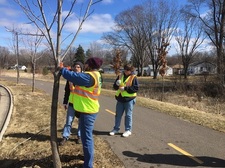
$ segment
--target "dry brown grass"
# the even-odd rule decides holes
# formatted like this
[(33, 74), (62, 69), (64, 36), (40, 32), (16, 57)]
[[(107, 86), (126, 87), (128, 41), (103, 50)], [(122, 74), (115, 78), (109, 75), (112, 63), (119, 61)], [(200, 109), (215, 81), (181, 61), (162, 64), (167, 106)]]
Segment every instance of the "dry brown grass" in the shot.
[[(45, 93), (39, 90), (31, 93), (31, 88), (26, 85), (0, 80), (0, 83), (10, 88), (14, 97), (14, 107), (10, 123), (4, 135), (0, 145), (0, 168), (23, 168), (21, 167), (49, 168), (53, 167), (52, 162), (50, 141), (50, 117), (51, 97)], [(108, 143), (96, 136), (94, 136), (95, 142), (95, 158), (94, 167), (99, 168), (105, 167), (110, 168), (119, 168), (124, 167), (122, 163), (112, 151)], [(77, 167), (81, 166), (83, 162), (82, 144), (75, 144), (75, 135), (72, 135), (70, 140), (63, 146), (59, 146), (59, 149), (61, 161), (64, 168)], [(58, 116), (58, 138), (61, 139), (61, 134), (65, 121), (65, 110), (59, 105)], [(75, 121), (73, 127), (77, 128), (77, 121)], [(75, 129), (71, 130), (75, 133)]]
[[(50, 103), (51, 98), (40, 90), (36, 90), (32, 94), (30, 87), (23, 85), (0, 80), (0, 82), (10, 87), (13, 92), (15, 102), (15, 106), (12, 118), (3, 140), (0, 145), (0, 165), (9, 168), (11, 167), (28, 166), (48, 168), (52, 167), (50, 142), (49, 141)], [(195, 97), (187, 96), (182, 94), (178, 95), (170, 93), (169, 95), (165, 95), (165, 98), (164, 102), (142, 97), (138, 97), (137, 104), (142, 106), (160, 111), (177, 117), (192, 122), (220, 131), (225, 132), (225, 119), (224, 112), (225, 106), (221, 103), (214, 100), (217, 106), (211, 102), (211, 106), (206, 103), (207, 99), (203, 99), (201, 102), (197, 101)], [(110, 168), (123, 167), (122, 163), (112, 151), (109, 145), (101, 139), (95, 136), (95, 162), (94, 164), (96, 168), (100, 168), (105, 167)], [(69, 168), (70, 167), (77, 167), (82, 164), (82, 150), (81, 145), (76, 145), (73, 138), (64, 146), (59, 148), (63, 167)], [(59, 136), (65, 120), (65, 112), (59, 105), (58, 120)], [(114, 97), (115, 92), (111, 90), (102, 89), (102, 94)], [(25, 76), (30, 77), (28, 73), (21, 73), (21, 76)], [(16, 77), (15, 71), (14, 73), (9, 73), (8, 75)], [(78, 127), (76, 121), (74, 127)], [(45, 76), (45, 80), (49, 79), (49, 75), (47, 78)], [(114, 162), (110, 162), (109, 160), (114, 160)], [(38, 78), (42, 78), (41, 74)], [(113, 76), (108, 75), (109, 78)]]

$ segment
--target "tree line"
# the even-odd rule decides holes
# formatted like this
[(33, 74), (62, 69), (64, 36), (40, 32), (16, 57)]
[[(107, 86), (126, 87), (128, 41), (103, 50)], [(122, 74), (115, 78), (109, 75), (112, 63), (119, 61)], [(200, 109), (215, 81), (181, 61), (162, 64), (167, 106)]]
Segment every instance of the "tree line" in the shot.
[(172, 45), (170, 43), (175, 41), (175, 48), (177, 53), (184, 68), (184, 77), (187, 78), (188, 65), (201, 53), (200, 47), (204, 52), (209, 46), (210, 48), (209, 55), (214, 56), (217, 64), (217, 70), (218, 76), (221, 82), (224, 83), (224, 41), (225, 1), (223, 0), (188, 0), (187, 4), (179, 6), (176, 1), (170, 0), (161, 0), (157, 1), (147, 0), (144, 3), (122, 12), (115, 17), (115, 26), (112, 32), (105, 33), (103, 37), (108, 43), (116, 47), (124, 47), (131, 51), (133, 64), (137, 67), (140, 74), (143, 75), (143, 67), (150, 63), (153, 67), (154, 74), (154, 78), (156, 78), (161, 65), (158, 51), (162, 46), (164, 42), (170, 44), (167, 49), (167, 52)]
[[(158, 51), (162, 46), (163, 42), (169, 44), (167, 51), (169, 51), (172, 47), (176, 50), (176, 54), (171, 56), (179, 57), (180, 62), (178, 62), (184, 66), (184, 78), (187, 78), (189, 64), (193, 62), (198, 56), (203, 54), (210, 55), (216, 60), (218, 76), (220, 77), (222, 82), (224, 79), (224, 29), (224, 7), (225, 2), (216, 0), (200, 1), (189, 0), (187, 4), (179, 6), (174, 0), (163, 0), (157, 1), (147, 0), (141, 4), (121, 12), (115, 18), (115, 26), (111, 32), (105, 33), (102, 37), (105, 41), (105, 42), (111, 46), (112, 50), (106, 50), (99, 44), (94, 42), (90, 44), (90, 49), (87, 50), (82, 60), (91, 55), (98, 56), (104, 59), (105, 65), (109, 64), (113, 64), (113, 58), (115, 55), (115, 51), (119, 49), (123, 52), (122, 56), (123, 62), (130, 62), (137, 67), (138, 74), (142, 76), (144, 72), (143, 68), (150, 64), (153, 66), (154, 78), (156, 78), (161, 65), (160, 62)], [(12, 61), (6, 61), (8, 57), (13, 57), (5, 47), (0, 47), (0, 65), (4, 68), (8, 64), (12, 64)], [(68, 50), (65, 58), (65, 62), (70, 61), (74, 59), (75, 49), (74, 47)], [(23, 56), (27, 55), (28, 51), (21, 51), (20, 61), (25, 63), (25, 58)], [(43, 58), (39, 58), (42, 66), (44, 62), (49, 62), (48, 57), (44, 56)], [(210, 47), (210, 51), (205, 52), (205, 48)], [(206, 13), (201, 13), (203, 8)], [(29, 46), (34, 46), (31, 42)]]

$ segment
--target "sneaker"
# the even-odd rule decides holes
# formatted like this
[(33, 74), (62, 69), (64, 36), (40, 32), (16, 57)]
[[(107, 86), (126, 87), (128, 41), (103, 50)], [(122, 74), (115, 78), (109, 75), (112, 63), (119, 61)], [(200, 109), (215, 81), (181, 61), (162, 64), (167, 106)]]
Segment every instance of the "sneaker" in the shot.
[(113, 130), (108, 134), (112, 136), (118, 133), (120, 131)]
[(131, 131), (127, 130), (129, 131), (125, 131), (122, 135), (123, 137), (127, 137), (131, 135), (132, 134)]
[(62, 141), (60, 141), (59, 145), (62, 146), (66, 143), (67, 139), (65, 138), (63, 138)]

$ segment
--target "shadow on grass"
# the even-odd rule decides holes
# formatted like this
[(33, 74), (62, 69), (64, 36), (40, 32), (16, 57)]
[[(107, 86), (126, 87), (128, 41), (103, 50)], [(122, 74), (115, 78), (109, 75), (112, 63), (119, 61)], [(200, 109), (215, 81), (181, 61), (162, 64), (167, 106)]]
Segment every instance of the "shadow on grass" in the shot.
[(36, 134), (25, 132), (27, 133), (20, 133), (6, 134), (5, 137), (10, 137), (19, 138), (23, 138), (27, 139), (30, 138), (30, 140), (45, 141), (46, 141), (50, 140), (50, 136), (45, 135), (41, 134)]
[[(49, 156), (48, 157), (40, 159), (30, 159), (24, 160), (12, 159), (8, 159), (0, 160), (0, 167), (3, 168), (15, 168), (30, 167), (34, 167), (34, 166), (38, 167), (38, 166), (42, 168), (53, 168), (53, 165), (52, 158), (53, 157)], [(81, 155), (76, 156), (62, 155), (59, 157), (61, 158), (62, 168), (71, 168), (78, 167), (76, 168), (82, 167), (82, 164), (77, 162), (81, 162), (79, 161), (84, 159), (83, 158)]]
[(205, 156), (200, 156), (194, 157), (197, 159), (203, 162), (202, 164), (199, 163), (186, 156), (182, 155), (170, 154), (144, 154), (144, 155), (130, 151), (125, 151), (122, 153), (126, 156), (130, 157), (137, 158), (137, 161), (149, 163), (159, 164), (172, 165), (177, 166), (194, 167), (201, 166), (213, 168), (214, 167), (218, 167), (220, 168), (225, 167), (225, 160), (218, 158), (211, 157)]
[[(29, 139), (31, 141), (36, 141), (41, 142), (50, 141), (50, 136), (40, 134), (36, 134), (30, 133), (26, 132), (28, 133), (21, 133), (7, 134), (5, 137), (23, 138), (28, 140)], [(71, 133), (71, 135), (68, 141), (77, 141), (77, 133)], [(58, 137), (57, 140), (58, 145), (60, 145), (59, 142), (60, 144), (60, 140), (61, 142), (63, 138), (61, 134), (59, 139)], [(0, 167), (1, 168), (1, 165)]]
[[(23, 138), (27, 139), (30, 138), (30, 140), (45, 141), (50, 140), (50, 136), (41, 134), (25, 132), (26, 133), (18, 133), (6, 134), (5, 137)], [(71, 131), (71, 136), (77, 135), (77, 130), (76, 128), (72, 128)], [(58, 130), (58, 134), (61, 138), (61, 135), (63, 131), (63, 129), (59, 129), (61, 130)]]

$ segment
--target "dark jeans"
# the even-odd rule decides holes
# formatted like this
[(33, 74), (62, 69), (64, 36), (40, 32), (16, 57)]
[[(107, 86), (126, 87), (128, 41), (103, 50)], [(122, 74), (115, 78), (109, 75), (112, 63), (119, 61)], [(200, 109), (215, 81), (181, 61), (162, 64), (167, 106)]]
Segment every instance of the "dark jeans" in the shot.
[(93, 135), (94, 123), (96, 119), (97, 115), (97, 113), (91, 114), (80, 113), (79, 124), (80, 124), (81, 136), (82, 143), (83, 147), (84, 159), (84, 163), (83, 167), (86, 168), (93, 168), (94, 152), (94, 142)]

